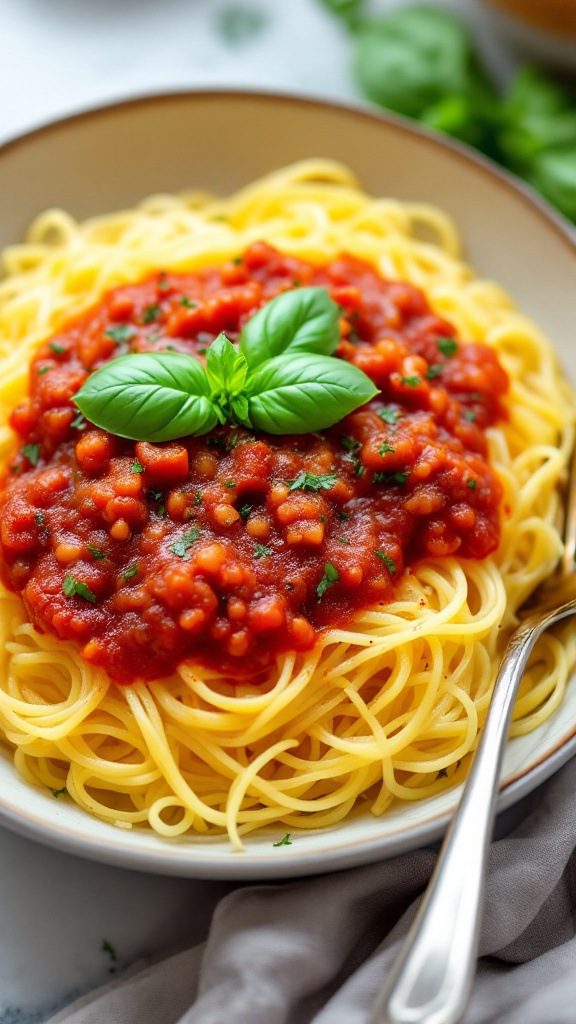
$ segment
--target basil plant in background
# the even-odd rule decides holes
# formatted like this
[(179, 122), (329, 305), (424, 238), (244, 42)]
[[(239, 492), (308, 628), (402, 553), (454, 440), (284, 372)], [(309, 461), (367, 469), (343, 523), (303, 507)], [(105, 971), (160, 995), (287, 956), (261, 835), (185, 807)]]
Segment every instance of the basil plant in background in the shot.
[(193, 356), (167, 352), (134, 353), (112, 360), (91, 375), (73, 399), (88, 421), (110, 432), (130, 439), (160, 442), (191, 435), (202, 435), (229, 421), (272, 434), (306, 433), (328, 428), (379, 393), (370, 378), (352, 364), (333, 356), (340, 339), (339, 308), (324, 288), (310, 287), (282, 293), (259, 310), (242, 329), (237, 348), (222, 332), (213, 342), (206, 353), (206, 369)]
[(320, 0), (332, 13), (339, 17), (351, 32), (353, 73), (363, 95), (377, 104), (472, 145), (526, 180), (566, 216), (576, 223), (576, 96), (573, 90), (530, 66), (520, 69), (504, 95), (494, 86), (476, 54), (471, 34), (465, 22), (447, 10), (427, 3), (396, 7), (382, 14), (368, 14), (369, 0)]

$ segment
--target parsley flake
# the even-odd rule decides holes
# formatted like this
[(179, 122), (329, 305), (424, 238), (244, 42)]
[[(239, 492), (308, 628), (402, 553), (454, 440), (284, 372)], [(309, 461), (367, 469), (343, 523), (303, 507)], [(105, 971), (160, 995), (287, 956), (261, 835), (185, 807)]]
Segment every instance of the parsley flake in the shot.
[(66, 786), (65, 786), (60, 789), (56, 790), (52, 790), (52, 796), (57, 799), (62, 795), (67, 795), (68, 791)]
[(111, 339), (117, 344), (128, 341), (135, 336), (137, 332), (135, 327), (131, 324), (127, 323), (121, 323), (107, 328), (105, 332), (105, 337)]
[(400, 486), (404, 486), (409, 476), (409, 472), (398, 472), (391, 474), (387, 474), (383, 472), (376, 472), (373, 476), (373, 483), (388, 483), (392, 484), (395, 483)]
[(202, 493), (199, 489), (195, 493), (194, 501), (193, 502), (194, 506), (198, 507), (202, 502), (203, 498), (202, 497)]
[(420, 376), (405, 376), (401, 378), (401, 384), (409, 387), (414, 388), (422, 383)]
[(65, 353), (67, 347), (55, 341), (49, 343), (49, 347), (55, 354), (59, 355)]
[(338, 539), (339, 543), (340, 543), (344, 545), (349, 545), (350, 543), (349, 539), (348, 539), (345, 537), (339, 537)]
[(256, 558), (268, 557), (272, 555), (274, 550), (261, 544), (257, 543), (254, 548), (253, 557)]
[(446, 357), (450, 357), (454, 356), (458, 349), (458, 344), (454, 339), (445, 337), (440, 337), (437, 341), (438, 350)]
[(42, 525), (45, 523), (46, 517), (44, 513), (42, 512), (36, 512), (34, 518), (37, 525)]
[(273, 843), (273, 847), (278, 847), (292, 845), (291, 837), (291, 833), (286, 833), (279, 842)]
[(132, 464), (131, 469), (131, 473), (136, 474), (140, 474), (145, 471), (144, 466), (136, 459)]
[(87, 544), (87, 548), (94, 558), (99, 561), (104, 560), (106, 556), (104, 552), (94, 546)]
[(142, 316), (142, 320), (144, 324), (148, 324), (153, 322), (157, 320), (161, 315), (161, 308), (156, 304), (152, 304), (144, 309)]
[(232, 480), (224, 480), (223, 482), (224, 486), (228, 488), (233, 489), (236, 487), (236, 482)]
[(127, 569), (121, 573), (121, 578), (125, 580), (129, 580), (136, 576), (139, 570), (139, 566), (137, 562), (135, 564)]
[(38, 376), (43, 375), (53, 368), (51, 363), (42, 367), (38, 369)]
[(245, 520), (249, 517), (253, 507), (249, 504), (245, 504), (239, 509), (239, 513), (241, 517)]
[(387, 453), (395, 453), (395, 448), (391, 445), (390, 445), (388, 441), (384, 441), (377, 452), (381, 457)]
[(385, 563), (391, 575), (396, 575), (396, 568), (395, 564), (393, 560), (390, 556), (383, 552), (379, 549), (376, 549), (374, 553), (378, 557)]
[(197, 308), (197, 303), (190, 300), (187, 296), (183, 296), (180, 301), (180, 304), (184, 307), (189, 309), (193, 309)]
[(117, 955), (116, 951), (110, 942), (106, 940), (102, 940), (101, 951), (108, 954), (111, 960), (115, 962), (117, 961)]
[(200, 536), (200, 530), (196, 527), (192, 527), (184, 533), (180, 540), (176, 541), (170, 548), (170, 551), (175, 555), (188, 561), (191, 557), (188, 550)]
[(20, 453), (29, 461), (31, 465), (35, 467), (38, 462), (40, 454), (40, 445), (37, 443), (24, 445), (20, 450)]
[(442, 374), (443, 368), (443, 364), (433, 364), (429, 366), (426, 375), (426, 380), (432, 380), (436, 378)]
[(243, 261), (243, 257), (236, 257), (232, 260), (233, 264), (237, 266), (242, 265)]
[(336, 514), (338, 519), (343, 522), (349, 520), (350, 516), (349, 514), (343, 511), (339, 510)]
[(477, 486), (477, 481), (471, 478), (468, 478), (467, 483), (470, 489), (475, 490)]
[(475, 422), (476, 418), (475, 414), (472, 410), (468, 409), (467, 408), (464, 412), (464, 417), (467, 421), (471, 422)]
[(395, 426), (401, 417), (401, 413), (396, 409), (390, 406), (386, 406), (380, 410), (378, 414), (382, 420), (390, 425)]
[(66, 597), (79, 596), (93, 604), (96, 604), (97, 600), (96, 596), (88, 586), (71, 575), (67, 575), (64, 580), (62, 589)]
[(335, 566), (330, 562), (325, 563), (323, 575), (316, 589), (319, 602), (327, 590), (334, 584), (339, 581), (339, 573)]
[(72, 421), (71, 426), (76, 429), (81, 430), (86, 427), (86, 420), (82, 413), (78, 413)]
[(316, 493), (322, 490), (329, 490), (337, 484), (338, 480), (338, 476), (334, 473), (317, 475), (301, 471), (294, 479), (288, 481), (290, 491), (301, 490), (310, 491)]

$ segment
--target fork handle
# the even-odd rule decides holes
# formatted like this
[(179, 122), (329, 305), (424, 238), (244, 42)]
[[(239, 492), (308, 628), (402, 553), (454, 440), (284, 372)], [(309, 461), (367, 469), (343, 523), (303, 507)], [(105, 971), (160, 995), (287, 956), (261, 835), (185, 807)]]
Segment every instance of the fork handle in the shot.
[(466, 1008), (474, 980), (481, 922), (486, 862), (494, 823), (498, 781), (516, 693), (530, 653), (540, 634), (554, 622), (574, 612), (575, 601), (545, 616), (539, 615), (527, 620), (512, 635), (497, 676), (487, 716), (469, 776), (456, 813), (448, 830), (427, 890), (398, 957), (374, 1005), (368, 1024), (458, 1024)]

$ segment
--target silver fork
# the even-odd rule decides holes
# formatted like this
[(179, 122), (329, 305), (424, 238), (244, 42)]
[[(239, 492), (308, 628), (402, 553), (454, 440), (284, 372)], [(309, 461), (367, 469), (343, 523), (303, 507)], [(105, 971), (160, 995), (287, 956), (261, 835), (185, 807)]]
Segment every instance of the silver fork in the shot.
[(376, 1000), (368, 1024), (457, 1024), (465, 1011), (474, 982), (482, 913), (486, 862), (493, 828), (499, 777), (516, 693), (530, 654), (539, 636), (559, 620), (576, 613), (576, 447), (572, 455), (567, 491), (563, 558), (554, 575), (537, 589), (522, 615), (522, 622), (510, 639), (499, 670), (482, 734), (458, 808), (448, 830), (420, 908), (388, 977)]

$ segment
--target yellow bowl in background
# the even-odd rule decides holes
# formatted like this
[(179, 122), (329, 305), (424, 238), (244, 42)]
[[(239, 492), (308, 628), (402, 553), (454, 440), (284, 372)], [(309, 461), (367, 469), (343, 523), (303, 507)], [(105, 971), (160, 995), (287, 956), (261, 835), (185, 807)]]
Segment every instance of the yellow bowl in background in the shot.
[(500, 29), (526, 57), (540, 61), (552, 68), (569, 72), (576, 76), (576, 0), (485, 0), (486, 5)]

